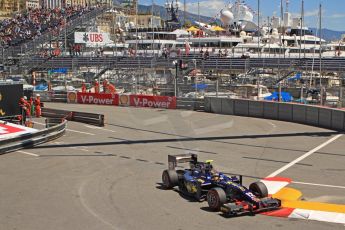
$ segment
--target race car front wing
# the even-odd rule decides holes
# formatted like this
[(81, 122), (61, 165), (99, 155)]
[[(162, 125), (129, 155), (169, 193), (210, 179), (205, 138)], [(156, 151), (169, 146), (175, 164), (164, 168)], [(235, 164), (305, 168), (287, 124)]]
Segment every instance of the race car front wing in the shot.
[(232, 216), (249, 214), (253, 215), (258, 213), (276, 210), (280, 208), (281, 204), (281, 201), (277, 199), (271, 198), (262, 198), (257, 206), (247, 202), (245, 202), (229, 203), (223, 204), (220, 210), (224, 215)]

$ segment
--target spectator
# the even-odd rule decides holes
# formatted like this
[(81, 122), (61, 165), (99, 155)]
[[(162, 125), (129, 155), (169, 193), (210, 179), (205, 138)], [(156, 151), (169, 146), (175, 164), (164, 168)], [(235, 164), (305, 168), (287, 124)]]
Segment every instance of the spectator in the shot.
[(25, 11), (15, 14), (13, 18), (0, 21), (0, 44), (4, 47), (14, 46), (19, 45), (29, 40), (32, 40), (42, 35), (42, 33), (49, 31), (53, 34), (58, 35), (65, 26), (67, 22), (72, 20), (85, 13), (91, 11), (91, 7), (72, 6), (64, 8), (46, 9), (42, 8), (36, 9), (29, 9)]
[(204, 58), (205, 60), (209, 58), (209, 52), (207, 48), (204, 55)]

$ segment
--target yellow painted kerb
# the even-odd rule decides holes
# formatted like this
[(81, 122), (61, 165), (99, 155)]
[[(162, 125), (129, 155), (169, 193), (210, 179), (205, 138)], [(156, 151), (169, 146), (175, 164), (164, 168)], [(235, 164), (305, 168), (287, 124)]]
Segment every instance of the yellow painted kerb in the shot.
[(326, 203), (314, 202), (298, 200), (302, 197), (302, 193), (299, 190), (291, 188), (287, 188), (283, 188), (278, 192), (271, 197), (273, 197), (281, 200), (282, 202), (282, 207), (289, 208), (294, 208), (310, 210), (319, 211), (332, 212), (341, 213), (345, 213), (345, 205), (334, 204)]

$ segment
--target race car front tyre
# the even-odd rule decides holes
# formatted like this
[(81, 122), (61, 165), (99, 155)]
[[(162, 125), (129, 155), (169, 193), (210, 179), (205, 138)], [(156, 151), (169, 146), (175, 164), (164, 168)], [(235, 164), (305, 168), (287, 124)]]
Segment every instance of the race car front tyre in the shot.
[(174, 170), (164, 170), (162, 174), (162, 179), (163, 185), (166, 189), (170, 189), (178, 185), (178, 175), (176, 171)]
[(202, 191), (201, 184), (198, 182), (195, 183), (196, 192), (194, 194), (194, 198), (197, 200), (195, 201), (201, 202), (202, 200)]
[(253, 194), (259, 198), (264, 198), (268, 196), (268, 190), (266, 186), (263, 182), (257, 181), (259, 182), (255, 182), (251, 184), (250, 183), (249, 190), (250, 190), (254, 193)]
[(210, 209), (214, 210), (215, 211), (219, 211), (221, 206), (226, 203), (227, 199), (226, 198), (226, 194), (224, 190), (221, 188), (217, 187), (208, 191), (207, 196), (207, 201)]

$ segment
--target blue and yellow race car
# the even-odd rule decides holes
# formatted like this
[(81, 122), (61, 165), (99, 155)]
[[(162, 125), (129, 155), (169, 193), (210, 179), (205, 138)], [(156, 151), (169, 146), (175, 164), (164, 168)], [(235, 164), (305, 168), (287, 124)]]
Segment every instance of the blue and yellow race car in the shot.
[[(242, 184), (242, 176), (238, 175), (234, 176), (229, 176), (215, 170), (212, 164), (212, 161), (199, 162), (196, 154), (185, 154), (181, 155), (168, 155), (168, 161), (169, 169), (162, 172), (162, 180), (164, 188), (171, 189), (176, 186), (178, 186), (180, 192), (184, 194), (192, 197), (199, 201), (207, 200), (209, 208), (215, 211), (220, 211), (228, 215), (254, 214), (260, 212), (275, 210), (280, 208), (281, 204), (280, 200), (268, 196), (268, 191), (264, 183), (260, 182), (260, 181), (250, 184), (249, 189)], [(190, 169), (176, 170), (176, 168), (178, 163), (190, 163)]]

